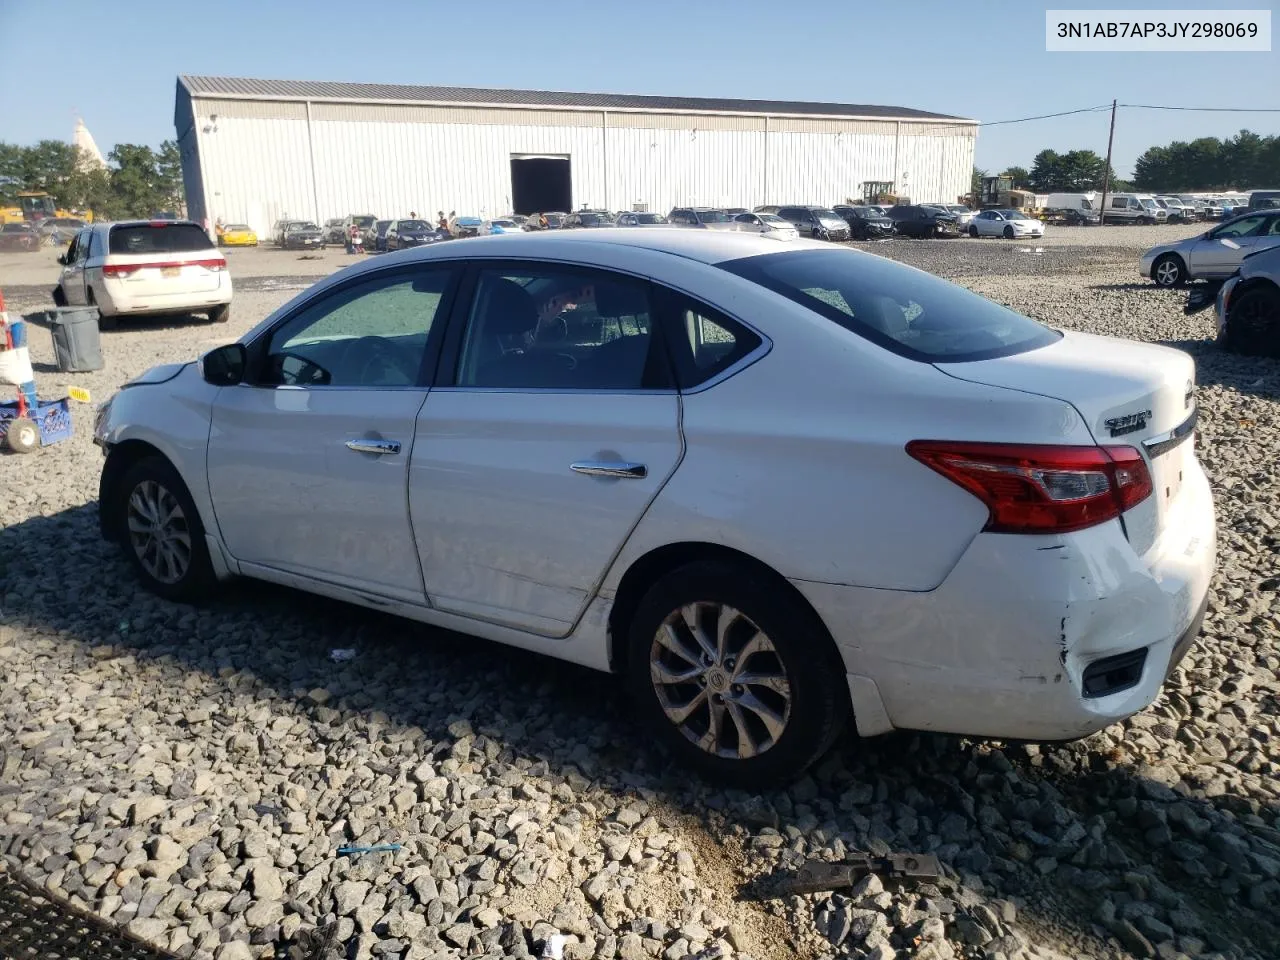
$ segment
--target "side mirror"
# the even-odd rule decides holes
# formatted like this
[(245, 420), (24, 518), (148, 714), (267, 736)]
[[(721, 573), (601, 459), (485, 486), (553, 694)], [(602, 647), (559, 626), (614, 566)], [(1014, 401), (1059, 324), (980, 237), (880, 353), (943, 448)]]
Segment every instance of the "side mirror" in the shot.
[(66, 254), (62, 254), (58, 256), (57, 261), (60, 264), (65, 266), (67, 263)]
[(247, 348), (241, 343), (232, 343), (215, 348), (202, 356), (200, 360), (201, 373), (205, 382), (218, 386), (230, 386), (243, 382), (247, 365)]

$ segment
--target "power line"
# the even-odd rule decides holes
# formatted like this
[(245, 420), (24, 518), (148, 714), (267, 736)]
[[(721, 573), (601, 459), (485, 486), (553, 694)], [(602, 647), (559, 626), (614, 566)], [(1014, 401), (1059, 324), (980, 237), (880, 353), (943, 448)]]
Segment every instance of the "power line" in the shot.
[(1122, 108), (1159, 110), (1205, 112), (1240, 113), (1280, 113), (1280, 108), (1243, 108), (1221, 107), (1200, 107), (1130, 104), (1117, 104)]
[(1104, 105), (1036, 116), (1007, 120), (978, 123), (974, 125), (981, 127), (1012, 124), (1092, 112), (1110, 110), (1112, 105), (1104, 103)]

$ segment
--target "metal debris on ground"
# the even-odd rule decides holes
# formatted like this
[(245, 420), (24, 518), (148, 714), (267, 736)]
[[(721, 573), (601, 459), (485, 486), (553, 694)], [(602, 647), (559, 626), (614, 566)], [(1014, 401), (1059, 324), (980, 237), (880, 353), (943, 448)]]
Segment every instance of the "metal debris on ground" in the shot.
[(0, 869), (0, 957), (67, 960), (175, 960), (176, 956), (136, 940), (114, 925), (52, 895), (10, 871)]
[(938, 880), (941, 876), (941, 868), (937, 857), (932, 854), (892, 854), (881, 856), (859, 854), (838, 862), (811, 860), (802, 865), (799, 870), (775, 873), (756, 882), (748, 893), (751, 899), (772, 899), (786, 896), (819, 893), (851, 888), (867, 875), (876, 874), (887, 879), (908, 880)]
[(397, 852), (402, 849), (402, 845), (397, 843), (385, 844), (367, 846), (348, 846), (340, 847), (337, 851), (337, 856), (348, 856), (371, 853), (393, 852)]

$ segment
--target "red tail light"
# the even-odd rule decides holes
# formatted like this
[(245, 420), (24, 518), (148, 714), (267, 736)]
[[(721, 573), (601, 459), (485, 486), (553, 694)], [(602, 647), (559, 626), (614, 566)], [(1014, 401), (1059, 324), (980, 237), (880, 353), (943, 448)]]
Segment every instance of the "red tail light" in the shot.
[(104, 264), (102, 269), (104, 278), (122, 278), (127, 277), (142, 269), (154, 269), (190, 266), (197, 266), (216, 272), (226, 269), (226, 262), (224, 257), (193, 260), (144, 262), (109, 264)]
[(905, 448), (910, 455), (979, 498), (991, 511), (985, 531), (1008, 533), (1064, 533), (1093, 526), (1119, 516), (1153, 493), (1153, 484), (1146, 464), (1139, 451), (1131, 446), (1073, 446), (913, 441)]

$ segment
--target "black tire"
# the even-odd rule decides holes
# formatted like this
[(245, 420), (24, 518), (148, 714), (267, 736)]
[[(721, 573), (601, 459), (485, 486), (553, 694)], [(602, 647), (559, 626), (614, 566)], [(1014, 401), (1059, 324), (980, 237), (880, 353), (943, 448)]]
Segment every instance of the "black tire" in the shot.
[(1240, 294), (1234, 298), (1228, 311), (1224, 340), (1225, 347), (1232, 352), (1248, 355), (1280, 358), (1280, 290), (1266, 287), (1255, 287)]
[[(117, 328), (119, 323), (119, 319), (118, 315), (108, 315), (99, 310), (98, 326), (100, 331), (113, 330)], [(96, 306), (96, 299), (91, 289), (86, 291), (86, 301), (88, 306)]]
[(1003, 231), (1003, 238), (1010, 240), (1014, 239), (1015, 235), (1013, 228), (1010, 226), (1006, 226)]
[(225, 323), (229, 321), (231, 314), (231, 308), (230, 304), (224, 304), (213, 308), (208, 311), (208, 318), (211, 323)]
[(7, 448), (14, 453), (30, 453), (40, 446), (40, 433), (38, 425), (32, 420), (25, 417), (20, 417), (9, 420), (5, 439)]
[(1187, 279), (1187, 270), (1184, 261), (1176, 254), (1169, 253), (1161, 256), (1153, 263), (1151, 273), (1152, 280), (1159, 286), (1170, 288), (1183, 285)]
[[(843, 667), (827, 631), (810, 608), (790, 593), (785, 583), (747, 566), (718, 561), (699, 561), (680, 568), (659, 579), (643, 597), (628, 627), (628, 686), (641, 720), (672, 754), (708, 778), (750, 789), (792, 782), (827, 751), (851, 719)], [(708, 721), (700, 726), (703, 737), (708, 733), (710, 711), (694, 710), (683, 730), (665, 712), (652, 676), (651, 657), (659, 656), (682, 662), (670, 649), (656, 651), (658, 634), (668, 617), (679, 617), (681, 609), (692, 604), (720, 605), (736, 609), (746, 620), (735, 620), (729, 650), (740, 649), (752, 626), (766, 637), (774, 649), (748, 655), (752, 675), (767, 672), (781, 675), (789, 692), (789, 702), (773, 688), (749, 684), (750, 691), (732, 683), (734, 662), (704, 666), (701, 680), (662, 685), (669, 695), (691, 701), (701, 696), (709, 707), (718, 687), (730, 701), (747, 692), (785, 718), (776, 739), (771, 739), (758, 714), (738, 704), (736, 711), (753, 733), (765, 733), (761, 752), (748, 759), (713, 754), (693, 741), (704, 711)], [(739, 729), (724, 698), (719, 744), (722, 750), (737, 750)], [(691, 632), (684, 635), (687, 642), (693, 643)]]
[[(150, 456), (139, 460), (126, 469), (115, 485), (111, 497), (111, 518), (125, 556), (149, 591), (171, 601), (196, 604), (204, 601), (214, 592), (217, 584), (205, 539), (203, 526), (195, 505), (181, 477), (169, 461), (160, 456)], [(145, 484), (154, 484), (169, 494), (181, 509), (182, 519), (177, 528), (189, 538), (189, 560), (181, 576), (171, 582), (154, 575), (138, 552), (148, 553), (145, 543), (136, 548), (129, 530), (130, 499)]]
[(979, 238), (979, 232), (977, 227), (971, 224), (968, 229), (969, 236), (972, 238)]
[(54, 288), (52, 295), (53, 302), (56, 307), (63, 307), (67, 306), (66, 296), (60, 285)]

